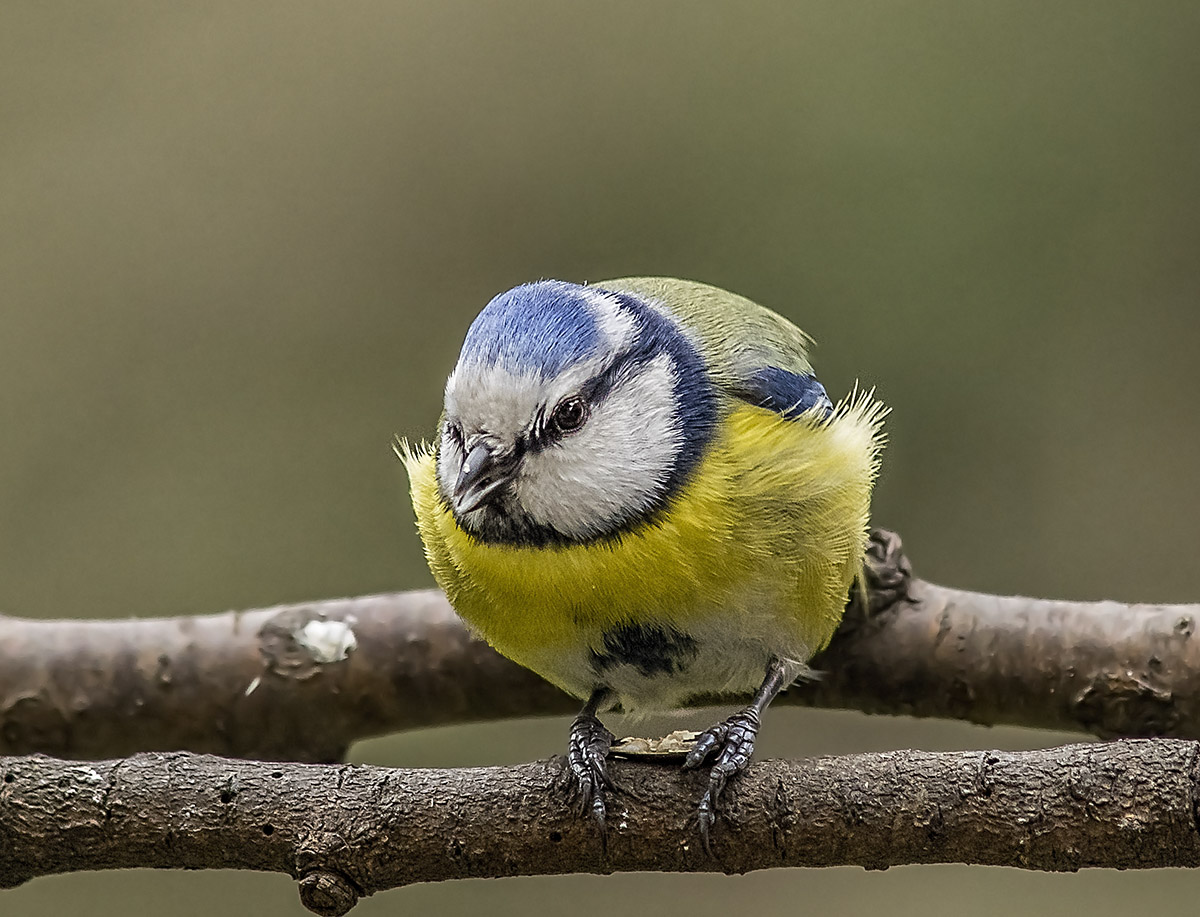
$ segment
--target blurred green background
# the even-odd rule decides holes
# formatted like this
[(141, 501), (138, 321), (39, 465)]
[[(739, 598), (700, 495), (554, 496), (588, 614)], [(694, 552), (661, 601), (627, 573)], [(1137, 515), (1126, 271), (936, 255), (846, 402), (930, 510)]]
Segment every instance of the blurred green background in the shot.
[[(186, 614), (429, 585), (390, 436), (428, 434), (438, 414), (441, 387), (471, 316), (495, 293), (524, 280), (664, 273), (721, 284), (788, 314), (820, 341), (816, 366), (834, 395), (861, 379), (895, 408), (875, 519), (902, 532), (920, 575), (960, 587), (1076, 598), (1196, 601), (1191, 564), (1199, 505), (1194, 367), (1200, 321), (1200, 6), (1192, 2), (864, 2), (690, 3), (234, 2), (6, 3), (0, 19), (0, 612), (40, 617)], [(872, 874), (853, 869), (718, 876), (633, 876), (462, 882), (398, 890), (362, 902), (355, 914), (599, 912), (975, 914), (1193, 912), (1200, 881), (1184, 871), (1051, 876), (996, 869), (913, 867)], [(305, 914), (284, 876), (131, 872), (47, 878), (0, 895), (4, 915)], [(763, 755), (802, 755), (885, 748), (1035, 747), (1065, 740), (1060, 734), (780, 709), (768, 718)], [(549, 720), (414, 733), (357, 747), (357, 761), (447, 766), (515, 761), (560, 751), (567, 723)]]

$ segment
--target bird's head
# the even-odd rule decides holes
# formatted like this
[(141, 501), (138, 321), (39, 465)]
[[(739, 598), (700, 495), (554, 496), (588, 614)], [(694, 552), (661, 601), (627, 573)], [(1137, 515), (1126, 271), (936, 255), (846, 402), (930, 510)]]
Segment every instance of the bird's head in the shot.
[(515, 288), (492, 299), (469, 328), (457, 365), (447, 381), (437, 463), (440, 494), (465, 529), (485, 541), (542, 545), (589, 541), (614, 535), (664, 506), (697, 463), (716, 423), (716, 392), (700, 356), (686, 332), (662, 308), (627, 294), (556, 281), (540, 281)]

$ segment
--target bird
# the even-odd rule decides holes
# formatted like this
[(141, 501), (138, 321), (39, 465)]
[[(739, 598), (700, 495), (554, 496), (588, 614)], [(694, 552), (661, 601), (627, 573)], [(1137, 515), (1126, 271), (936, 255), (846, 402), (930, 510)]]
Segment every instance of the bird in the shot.
[(807, 662), (830, 641), (863, 568), (871, 494), (879, 468), (886, 408), (869, 392), (855, 390), (835, 406), (809, 364), (810, 337), (782, 316), (739, 295), (700, 282), (664, 277), (632, 277), (586, 284), (544, 279), (518, 286), (494, 297), (471, 323), (445, 387), (443, 411), (434, 442), (415, 446), (398, 439), (397, 452), (406, 466), (417, 525), (434, 578), (469, 629), (505, 656), (585, 702), (570, 728), (566, 772), (580, 807), (604, 828), (610, 790), (607, 760), (614, 737), (598, 716), (609, 709), (648, 713), (676, 709), (699, 695), (752, 694), (749, 705), (698, 735), (682, 765), (689, 770), (712, 764), (696, 816), (707, 849), (726, 783), (748, 767), (764, 710), (779, 692), (800, 678), (814, 676)]

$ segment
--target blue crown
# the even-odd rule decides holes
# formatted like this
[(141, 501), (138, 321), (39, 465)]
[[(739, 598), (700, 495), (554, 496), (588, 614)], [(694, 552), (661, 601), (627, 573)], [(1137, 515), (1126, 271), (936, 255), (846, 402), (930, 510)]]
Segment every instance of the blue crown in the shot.
[(464, 361), (489, 365), (499, 364), (516, 371), (537, 371), (543, 379), (553, 377), (567, 367), (596, 354), (603, 341), (592, 308), (583, 294), (583, 287), (563, 281), (545, 280), (519, 286), (497, 296), (480, 312), (468, 331), (463, 345), (461, 357)]

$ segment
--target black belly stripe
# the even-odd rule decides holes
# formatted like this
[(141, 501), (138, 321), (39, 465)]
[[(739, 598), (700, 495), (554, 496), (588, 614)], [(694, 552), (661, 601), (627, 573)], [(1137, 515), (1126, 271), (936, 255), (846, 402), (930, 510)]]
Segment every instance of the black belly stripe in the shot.
[(668, 675), (682, 671), (698, 654), (698, 647), (694, 638), (671, 627), (626, 623), (603, 633), (604, 652), (591, 650), (591, 666), (598, 674), (620, 665), (632, 665), (642, 676)]

